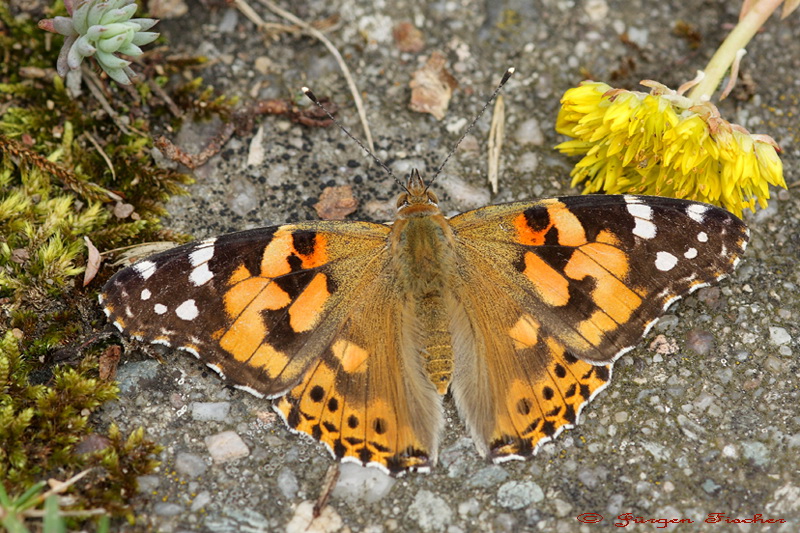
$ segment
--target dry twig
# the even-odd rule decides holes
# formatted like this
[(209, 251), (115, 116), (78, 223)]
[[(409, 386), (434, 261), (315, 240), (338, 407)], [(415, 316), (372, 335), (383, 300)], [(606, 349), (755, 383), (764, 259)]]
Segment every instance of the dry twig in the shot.
[(500, 157), (504, 138), (505, 128), (505, 119), (504, 100), (502, 95), (498, 95), (495, 104), (489, 135), (488, 144), (488, 180), (491, 185), (493, 194), (498, 193), (498, 182), (500, 161)]

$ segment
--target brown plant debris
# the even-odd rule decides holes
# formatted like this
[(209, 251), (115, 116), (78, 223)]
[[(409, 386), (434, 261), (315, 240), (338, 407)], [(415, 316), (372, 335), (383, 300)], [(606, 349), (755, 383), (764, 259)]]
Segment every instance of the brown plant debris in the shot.
[(411, 110), (423, 113), (429, 113), (439, 120), (443, 119), (447, 110), (454, 89), (458, 86), (458, 82), (445, 68), (446, 57), (441, 53), (435, 50), (431, 55), (425, 65), (414, 73), (410, 86), (412, 90), (410, 105)]

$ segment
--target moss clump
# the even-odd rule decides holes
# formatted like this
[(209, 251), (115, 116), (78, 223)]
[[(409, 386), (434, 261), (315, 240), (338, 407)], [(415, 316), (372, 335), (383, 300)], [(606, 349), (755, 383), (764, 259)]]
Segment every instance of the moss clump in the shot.
[[(97, 327), (103, 326), (95, 294), (103, 279), (96, 279), (84, 289), (79, 277), (87, 267), (86, 236), (101, 251), (149, 240), (186, 240), (162, 228), (159, 217), (165, 213), (163, 204), (171, 195), (180, 194), (191, 178), (176, 170), (159, 166), (153, 157), (152, 120), (165, 120), (209, 111), (231, 117), (231, 101), (193, 82), (168, 95), (164, 80), (179, 67), (158, 64), (164, 76), (151, 82), (146, 78), (156, 70), (147, 61), (161, 62), (144, 54), (134, 90), (124, 89), (84, 68), (83, 94), (73, 98), (54, 70), (61, 42), (38, 29), (35, 21), (65, 11), (60, 2), (51, 13), (12, 14), (7, 4), (0, 2), (0, 149), (0, 484), (0, 528), (20, 495), (29, 495), (24, 504), (45, 511), (44, 480), (73, 478), (78, 472), (88, 471), (55, 502), (69, 525), (82, 528), (89, 510), (131, 518), (137, 476), (153, 471), (157, 448), (139, 428), (124, 436), (117, 427), (101, 428), (93, 425), (91, 415), (104, 403), (118, 396), (117, 386), (98, 377), (98, 356), (105, 346), (97, 341)], [(21, 513), (22, 521), (32, 515)]]
[[(20, 352), (17, 330), (8, 330), (0, 341), (0, 479), (5, 493), (18, 493), (35, 486), (42, 477), (60, 477), (88, 469), (88, 475), (70, 494), (69, 503), (61, 506), (62, 511), (69, 512), (100, 508), (112, 515), (130, 515), (130, 500), (136, 489), (136, 477), (153, 471), (157, 463), (152, 457), (160, 449), (145, 438), (141, 428), (124, 437), (116, 426), (110, 426), (106, 436), (96, 435), (89, 421), (92, 413), (106, 401), (116, 398), (118, 389), (115, 383), (100, 380), (97, 376), (97, 361), (92, 357), (83, 358), (75, 368), (63, 365), (50, 368), (52, 375), (45, 384), (36, 384), (33, 374), (35, 365)], [(95, 450), (82, 453), (78, 445), (93, 438), (100, 443), (85, 448)], [(10, 511), (4, 508), (0, 516)]]

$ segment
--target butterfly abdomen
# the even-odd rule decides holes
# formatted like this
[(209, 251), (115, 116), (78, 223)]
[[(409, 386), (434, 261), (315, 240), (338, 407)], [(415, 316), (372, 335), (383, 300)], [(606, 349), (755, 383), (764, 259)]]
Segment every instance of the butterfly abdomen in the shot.
[(398, 287), (412, 310), (408, 317), (414, 330), (409, 336), (418, 343), (424, 362), (425, 371), (440, 394), (446, 394), (452, 375), (454, 362), (450, 328), (450, 320), (447, 303), (452, 286), (453, 274), (456, 263), (452, 231), (445, 219), (437, 209), (434, 214), (399, 220), (393, 228), (392, 241), (395, 252), (394, 266)]

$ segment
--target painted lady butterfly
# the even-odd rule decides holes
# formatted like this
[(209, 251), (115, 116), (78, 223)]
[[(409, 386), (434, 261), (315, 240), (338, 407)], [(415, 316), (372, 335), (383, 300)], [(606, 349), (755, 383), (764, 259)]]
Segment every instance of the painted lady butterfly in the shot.
[(659, 197), (591, 195), (494, 205), (445, 219), (433, 194), (414, 170), (397, 204), (397, 219), (393, 225), (344, 221), (313, 221), (239, 232), (168, 250), (118, 272), (104, 287), (99, 299), (112, 324), (131, 337), (188, 351), (240, 388), (258, 396), (276, 399), (274, 406), (290, 428), (324, 443), (337, 458), (380, 467), (393, 473), (428, 469), (436, 462), (439, 437), (443, 429), (442, 396), (450, 391), (480, 453), (498, 462), (532, 456), (541, 445), (576, 423), (582, 408), (609, 383), (613, 362), (637, 343), (669, 305), (683, 295), (726, 276), (735, 268), (749, 239), (746, 225), (732, 214), (710, 205)]

